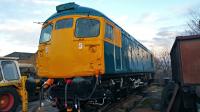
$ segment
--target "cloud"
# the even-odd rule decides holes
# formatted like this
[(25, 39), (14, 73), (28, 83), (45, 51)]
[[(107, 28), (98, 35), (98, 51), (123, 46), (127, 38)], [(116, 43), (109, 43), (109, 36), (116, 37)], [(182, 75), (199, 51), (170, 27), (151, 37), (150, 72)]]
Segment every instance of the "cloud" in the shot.
[(174, 5), (168, 8), (170, 10), (175, 14), (178, 16), (183, 16), (183, 17), (188, 15), (188, 13), (192, 10), (194, 10), (199, 9), (200, 3), (200, 1), (196, 0), (198, 1), (192, 1), (194, 2), (189, 1), (181, 4), (180, 6), (180, 4), (176, 5)]
[(161, 31), (159, 32), (155, 35), (162, 37), (174, 37), (178, 35), (176, 34), (180, 34), (176, 31)]
[[(145, 38), (136, 38), (149, 49), (151, 50), (159, 53), (160, 52), (167, 49), (168, 50), (170, 50), (175, 40), (175, 37), (180, 36), (186, 35), (185, 31), (186, 25), (187, 24), (183, 24), (181, 25), (170, 25), (162, 26), (158, 28), (152, 27), (153, 26), (146, 27), (147, 28), (146, 30), (145, 27), (144, 26), (140, 28), (142, 29), (136, 33), (140, 35), (141, 37), (142, 35), (142, 31), (143, 33), (143, 35), (150, 36), (150, 38), (149, 39)], [(149, 34), (146, 33), (148, 33), (148, 29), (150, 29), (152, 29), (150, 30), (149, 30)], [(138, 32), (141, 32), (141, 34), (138, 33)], [(151, 31), (151, 30), (153, 29), (153, 31)], [(142, 30), (143, 27), (143, 31)]]
[(143, 13), (138, 19), (135, 23), (139, 24), (142, 23), (142, 24), (145, 23), (151, 23), (154, 22), (152, 23), (159, 21), (161, 19), (161, 15), (160, 17), (159, 13), (153, 12), (149, 12), (147, 13)]
[(53, 6), (61, 4), (62, 3), (57, 0), (23, 0), (26, 1), (30, 3), (30, 2), (36, 4), (40, 5), (44, 5)]
[[(0, 56), (6, 55), (8, 53), (16, 51), (35, 52), (36, 52), (38, 44), (41, 27), (41, 25), (33, 23), (34, 22), (42, 22), (55, 12), (55, 6), (60, 3), (59, 1), (55, 0), (49, 0), (51, 1), (45, 0), (1, 0), (0, 3), (1, 4), (0, 11), (1, 15), (0, 16), (0, 46), (1, 44), (0, 51)], [(50, 8), (48, 7), (51, 6)]]
[(11, 51), (11, 49), (16, 51), (17, 50), (23, 51), (22, 50), (26, 51), (35, 52), (37, 48), (39, 37), (41, 26), (42, 25), (35, 24), (31, 21), (25, 21), (21, 22), (20, 20), (9, 19), (5, 22), (0, 24), (0, 40), (1, 48), (0, 55), (5, 55), (5, 53), (7, 53)]
[(21, 20), (41, 20), (43, 21), (52, 14), (56, 11), (55, 8), (58, 4), (61, 4), (61, 2), (56, 0), (1, 0), (0, 3), (1, 4), (0, 10), (1, 16), (0, 21), (6, 21), (7, 18), (9, 18)]
[[(119, 4), (121, 5), (112, 6), (113, 4), (105, 6), (105, 1), (101, 0), (97, 0), (95, 3), (91, 0), (88, 1), (92, 3), (90, 3), (83, 1), (77, 1), (81, 5), (91, 7), (95, 9), (100, 9), (103, 13), (107, 11), (107, 15), (112, 18), (112, 20), (122, 27), (125, 30), (150, 49), (154, 47), (159, 48), (165, 47), (169, 47), (173, 44), (174, 39), (177, 35), (181, 35), (184, 31), (183, 19), (183, 15), (179, 17), (179, 14), (183, 13), (191, 7), (192, 7), (194, 3), (187, 5), (188, 1), (184, 4), (178, 4), (178, 6), (172, 5), (173, 7), (170, 6), (169, 9), (162, 9), (162, 11), (154, 10), (148, 10), (148, 8), (141, 7), (141, 10), (131, 12), (132, 8), (125, 8), (128, 13), (123, 12), (123, 9), (119, 10), (118, 6), (122, 7), (125, 5)], [(53, 0), (0, 0), (0, 4), (2, 4), (0, 8), (0, 43), (2, 47), (0, 49), (0, 55), (1, 55), (15, 51), (23, 51), (36, 52), (37, 48), (41, 26), (32, 22), (42, 22), (55, 12), (55, 6), (64, 2), (68, 2), (72, 0), (65, 1)], [(107, 9), (114, 8), (118, 9), (113, 11)], [(131, 9), (128, 12), (127, 9)]]
[(173, 42), (174, 39), (172, 39), (176, 37), (171, 38), (163, 37), (154, 37), (152, 40), (154, 44), (158, 47), (169, 48), (172, 46)]
[(165, 15), (163, 16), (157, 13), (144, 13), (138, 18), (136, 18), (136, 22), (132, 20), (135, 20), (129, 16), (122, 15), (117, 18), (116, 18), (113, 20), (117, 22), (115, 23), (119, 23), (120, 26), (140, 42), (148, 48), (151, 49), (155, 48), (158, 49), (168, 48), (169, 50), (172, 45), (175, 37), (181, 34), (184, 28), (184, 25), (172, 26), (169, 25), (163, 26), (157, 23), (164, 23), (168, 19)]
[(113, 22), (116, 22), (119, 26), (124, 27), (126, 27), (127, 21), (129, 21), (130, 17), (126, 15), (122, 15), (117, 18), (113, 16), (109, 17), (113, 20), (115, 21)]
[(169, 26), (160, 28), (156, 34), (156, 36), (152, 38), (152, 40), (147, 42), (147, 43), (151, 43), (151, 48), (154, 48), (155, 50), (155, 48), (159, 50), (166, 49), (171, 49), (172, 46), (174, 42), (176, 37), (178, 36), (182, 36), (186, 34), (185, 33), (184, 26), (186, 25), (182, 25), (178, 26)]

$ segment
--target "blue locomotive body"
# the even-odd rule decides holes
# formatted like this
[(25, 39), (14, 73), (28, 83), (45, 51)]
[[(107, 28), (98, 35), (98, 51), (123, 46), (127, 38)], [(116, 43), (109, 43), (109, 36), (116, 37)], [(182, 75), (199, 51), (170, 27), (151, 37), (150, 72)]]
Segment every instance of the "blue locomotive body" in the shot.
[(119, 74), (124, 75), (132, 75), (142, 73), (150, 73), (150, 74), (154, 73), (153, 55), (152, 54), (148, 49), (141, 44), (135, 39), (124, 31), (122, 29), (122, 46), (121, 48), (107, 42), (104, 43), (105, 58), (106, 74), (111, 75), (115, 75)]

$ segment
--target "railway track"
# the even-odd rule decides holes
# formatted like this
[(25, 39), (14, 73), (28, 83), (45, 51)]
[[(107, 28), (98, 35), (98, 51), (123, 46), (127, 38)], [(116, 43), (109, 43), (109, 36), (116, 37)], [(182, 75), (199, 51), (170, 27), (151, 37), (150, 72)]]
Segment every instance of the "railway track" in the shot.
[(124, 111), (128, 112), (132, 110), (138, 103), (139, 102), (143, 99), (142, 92), (145, 90), (136, 90), (136, 92), (131, 93), (124, 97), (117, 98), (117, 100), (113, 102), (108, 102), (102, 106), (90, 105), (86, 105), (83, 109), (84, 112), (123, 112), (121, 111), (126, 112)]
[[(121, 112), (120, 110), (128, 111), (133, 109), (138, 103), (139, 102), (142, 100), (143, 96), (142, 97), (140, 93), (132, 93), (128, 95), (125, 97), (121, 97), (119, 100), (119, 98), (114, 102), (110, 103), (112, 102), (106, 103), (105, 105), (99, 106), (91, 105), (87, 105), (80, 111), (83, 112)], [(58, 112), (58, 110), (54, 107), (51, 106), (48, 102), (44, 102), (45, 104), (41, 111), (38, 111), (38, 107), (39, 101), (37, 101), (29, 103), (29, 111), (32, 112)], [(17, 111), (17, 112), (21, 112), (20, 107), (19, 108)]]
[(128, 111), (132, 110), (136, 105), (143, 97), (138, 95), (130, 95), (130, 96), (123, 98), (120, 100), (114, 103), (108, 105), (103, 108), (99, 109), (98, 112), (115, 112)]

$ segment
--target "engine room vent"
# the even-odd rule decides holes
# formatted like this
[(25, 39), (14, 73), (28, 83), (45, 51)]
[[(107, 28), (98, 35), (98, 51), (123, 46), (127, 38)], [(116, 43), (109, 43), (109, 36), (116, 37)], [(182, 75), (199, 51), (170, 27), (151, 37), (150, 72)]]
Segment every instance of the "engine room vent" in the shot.
[(69, 3), (63, 4), (56, 6), (57, 13), (58, 12), (62, 12), (62, 11), (74, 9), (78, 7), (80, 5), (78, 5), (73, 2)]

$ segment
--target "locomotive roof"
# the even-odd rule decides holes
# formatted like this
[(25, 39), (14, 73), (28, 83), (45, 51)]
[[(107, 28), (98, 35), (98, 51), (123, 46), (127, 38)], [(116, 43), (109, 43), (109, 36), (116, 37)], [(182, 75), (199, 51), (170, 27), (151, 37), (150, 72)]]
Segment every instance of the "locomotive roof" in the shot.
[(176, 46), (179, 41), (189, 40), (193, 40), (200, 39), (200, 35), (190, 35), (186, 36), (177, 36), (173, 45), (171, 49), (171, 53), (175, 48)]
[[(76, 4), (73, 2), (72, 3), (68, 3), (60, 5), (59, 4), (56, 8), (57, 12), (50, 17), (44, 22), (46, 22), (59, 17), (69, 15), (86, 15), (90, 16), (88, 15), (103, 17), (110, 20), (111, 22), (111, 20), (102, 13), (94, 9), (80, 6)], [(112, 22), (114, 23), (113, 20)]]
[(74, 3), (75, 2), (71, 2), (71, 3), (62, 4), (57, 6), (56, 8), (57, 12), (48, 18), (44, 23), (48, 23), (47, 22), (56, 18), (57, 18), (68, 15), (86, 15), (91, 16), (89, 15), (102, 17), (113, 23), (122, 30), (122, 31), (125, 35), (129, 35), (126, 37), (129, 37), (131, 40), (136, 41), (140, 44), (140, 46), (149, 52), (151, 52), (148, 49), (139, 42), (133, 37), (131, 36), (124, 30), (118, 25), (110, 19), (107, 16), (100, 12), (94, 9), (86, 7), (83, 7), (79, 5)]

